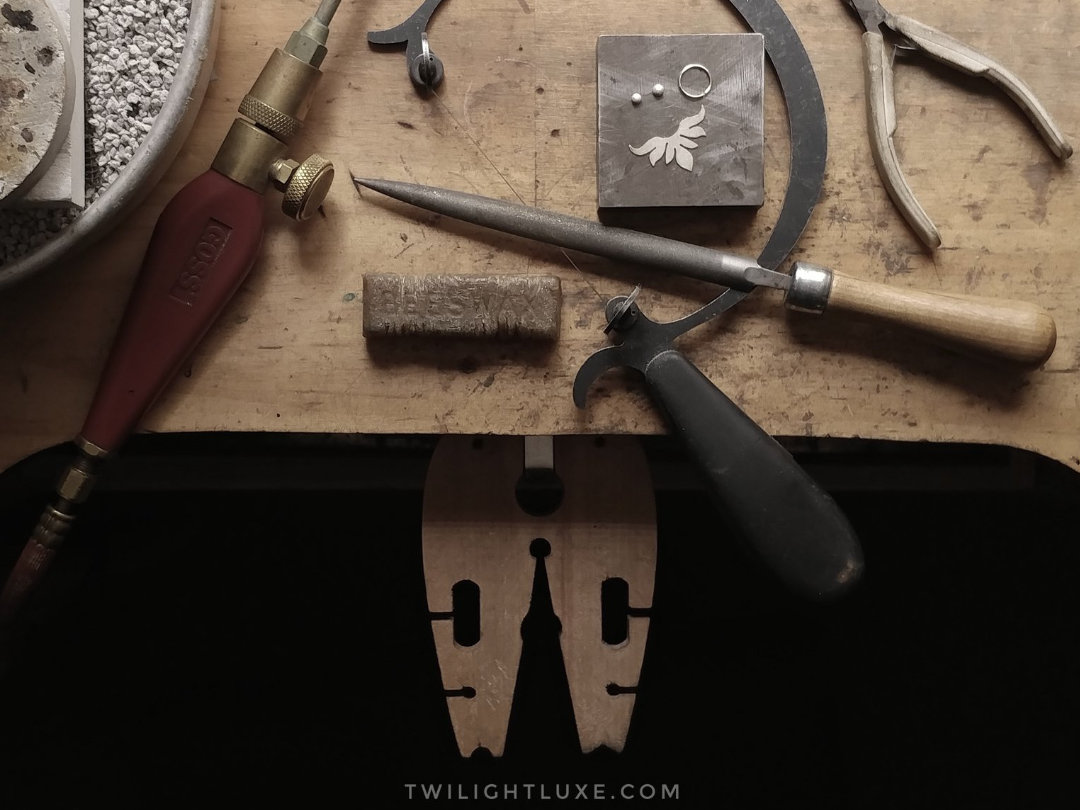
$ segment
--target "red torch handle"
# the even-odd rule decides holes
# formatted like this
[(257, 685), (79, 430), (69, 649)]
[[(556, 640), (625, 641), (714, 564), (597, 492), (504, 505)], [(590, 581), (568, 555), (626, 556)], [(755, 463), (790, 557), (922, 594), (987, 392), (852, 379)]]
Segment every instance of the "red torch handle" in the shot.
[(321, 203), (333, 178), (333, 165), (316, 154), (299, 163), (286, 158), (289, 142), (301, 126), (319, 76), (331, 21), (340, 3), (336, 0), (322, 0), (315, 14), (291, 35), (284, 49), (276, 49), (238, 108), (243, 117), (236, 119), (216, 155), (211, 169), (184, 187), (165, 208), (158, 221), (80, 436), (74, 438), (80, 452), (57, 484), (56, 495), (39, 520), (24, 551), (0, 593), (0, 660), (5, 648), (4, 634), (19, 606), (36, 586), (72, 527), (78, 508), (90, 494), (102, 459), (117, 448), (134, 429), (239, 288), (255, 262), (263, 236), (264, 192), (273, 185), (284, 193), (281, 210), (297, 220), (308, 219)]
[(263, 236), (263, 196), (211, 169), (184, 187), (165, 208), (155, 228), (144, 262), (80, 436), (105, 451), (114, 450), (128, 435), (179, 369), (246, 277), (253, 264)]

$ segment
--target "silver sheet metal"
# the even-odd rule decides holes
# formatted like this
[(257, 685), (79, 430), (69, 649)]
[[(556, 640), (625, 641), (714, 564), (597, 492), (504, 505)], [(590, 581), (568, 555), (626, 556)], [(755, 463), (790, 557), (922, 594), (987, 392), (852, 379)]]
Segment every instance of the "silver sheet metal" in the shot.
[[(597, 44), (598, 110), (598, 203), (600, 207), (761, 206), (764, 198), (763, 134), (764, 38), (757, 33), (647, 36), (599, 36)], [(683, 74), (682, 83), (691, 96), (703, 91), (711, 79), (711, 89), (700, 98), (693, 98), (679, 89), (680, 76), (688, 65), (702, 65), (709, 73), (696, 68)], [(630, 97), (639, 92), (643, 100), (635, 105)], [(653, 92), (657, 83), (665, 88), (659, 97)]]

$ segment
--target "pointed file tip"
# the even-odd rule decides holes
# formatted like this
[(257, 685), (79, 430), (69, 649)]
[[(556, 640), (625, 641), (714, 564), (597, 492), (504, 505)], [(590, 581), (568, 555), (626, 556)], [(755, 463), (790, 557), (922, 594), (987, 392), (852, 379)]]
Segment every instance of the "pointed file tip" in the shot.
[(353, 175), (352, 178), (354, 184), (357, 188), (364, 187), (389, 196), (401, 199), (409, 184), (388, 180), (359, 177)]

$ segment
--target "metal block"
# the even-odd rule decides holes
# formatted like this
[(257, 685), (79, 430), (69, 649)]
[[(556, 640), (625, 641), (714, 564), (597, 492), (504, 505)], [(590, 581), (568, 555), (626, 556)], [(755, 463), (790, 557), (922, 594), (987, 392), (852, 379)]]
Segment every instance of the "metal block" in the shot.
[(600, 36), (597, 41), (598, 121), (598, 206), (603, 207), (704, 206), (761, 206), (764, 200), (764, 120), (763, 116), (764, 40), (759, 34), (706, 34), (696, 35)]

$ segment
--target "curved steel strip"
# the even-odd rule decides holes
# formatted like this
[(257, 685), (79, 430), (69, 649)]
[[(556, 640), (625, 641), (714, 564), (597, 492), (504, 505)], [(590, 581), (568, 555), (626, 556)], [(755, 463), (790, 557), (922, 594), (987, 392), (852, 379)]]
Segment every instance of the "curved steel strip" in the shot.
[(367, 37), (370, 44), (390, 45), (407, 43), (414, 39), (419, 43), (419, 35), (427, 29), (430, 19), (443, 0), (425, 0), (405, 21), (389, 29), (368, 32)]
[(621, 345), (611, 345), (600, 349), (591, 354), (578, 369), (573, 384), (573, 400), (577, 408), (585, 408), (587, 394), (595, 381), (612, 369), (634, 365), (632, 360)]
[(789, 184), (778, 222), (758, 259), (759, 265), (776, 270), (794, 247), (810, 219), (823, 187), (827, 155), (827, 119), (820, 87), (808, 54), (791, 22), (775, 0), (728, 0), (754, 31), (763, 34), (766, 50), (778, 79), (788, 113), (791, 148)]
[[(791, 149), (789, 183), (778, 221), (758, 258), (759, 265), (776, 270), (794, 247), (809, 221), (823, 187), (827, 155), (827, 119), (820, 87), (808, 54), (795, 28), (776, 0), (728, 0), (752, 30), (763, 35), (765, 48), (780, 84), (788, 114)], [(679, 320), (662, 325), (665, 336), (671, 340), (704, 323), (740, 302), (749, 292), (729, 289), (697, 311)]]

